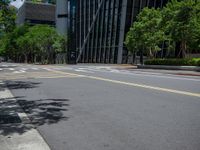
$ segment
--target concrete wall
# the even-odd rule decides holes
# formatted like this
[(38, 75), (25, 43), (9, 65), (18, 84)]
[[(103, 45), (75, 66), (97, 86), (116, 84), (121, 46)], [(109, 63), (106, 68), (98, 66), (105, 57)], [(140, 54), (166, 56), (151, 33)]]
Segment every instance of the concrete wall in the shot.
[(25, 4), (23, 4), (18, 10), (17, 14), (16, 23), (18, 25), (23, 25), (25, 21), (25, 14), (26, 16), (25, 11)]
[(68, 23), (68, 0), (57, 0), (56, 3), (56, 28), (59, 33), (63, 35), (67, 35)]

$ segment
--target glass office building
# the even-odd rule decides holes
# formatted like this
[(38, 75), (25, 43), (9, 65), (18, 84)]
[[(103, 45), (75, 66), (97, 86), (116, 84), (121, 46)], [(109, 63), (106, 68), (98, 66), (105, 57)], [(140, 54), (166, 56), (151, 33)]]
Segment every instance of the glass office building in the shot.
[(71, 13), (70, 18), (70, 41), (74, 44), (70, 44), (70, 50), (76, 50), (77, 57), (76, 58), (78, 62), (89, 63), (127, 63), (128, 57), (128, 52), (124, 44), (125, 36), (129, 29), (131, 25), (136, 19), (137, 14), (139, 13), (141, 9), (147, 6), (150, 7), (162, 7), (166, 4), (167, 0), (70, 0), (69, 3), (69, 8)]

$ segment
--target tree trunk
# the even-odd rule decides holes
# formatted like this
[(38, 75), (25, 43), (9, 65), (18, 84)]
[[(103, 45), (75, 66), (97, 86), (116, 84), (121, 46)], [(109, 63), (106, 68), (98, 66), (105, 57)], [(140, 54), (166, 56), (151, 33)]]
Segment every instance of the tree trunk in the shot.
[(37, 63), (37, 55), (35, 53), (34, 58), (34, 63)]
[(132, 55), (132, 64), (135, 64), (136, 52), (133, 52)]
[(182, 58), (185, 58), (186, 56), (186, 49), (187, 51), (186, 41), (185, 40), (181, 42), (181, 48), (182, 54)]
[(141, 50), (140, 53), (140, 64), (143, 65), (143, 50)]
[(152, 52), (152, 49), (150, 47), (149, 54), (150, 58), (153, 58), (154, 56)]
[(28, 63), (28, 56), (29, 55), (25, 54), (24, 53), (25, 63)]
[(178, 56), (180, 58), (185, 58), (186, 56), (186, 48), (187, 50), (186, 41), (184, 40), (182, 40), (180, 44), (180, 50)]

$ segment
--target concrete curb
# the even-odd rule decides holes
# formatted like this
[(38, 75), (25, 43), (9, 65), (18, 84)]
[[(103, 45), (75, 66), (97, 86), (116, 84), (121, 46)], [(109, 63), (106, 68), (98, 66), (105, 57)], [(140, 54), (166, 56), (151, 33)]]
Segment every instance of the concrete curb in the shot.
[(196, 66), (172, 66), (158, 65), (137, 65), (137, 68), (140, 69), (157, 69), (172, 70), (179, 70), (194, 71), (200, 71), (200, 67)]
[[(30, 121), (27, 115), (23, 112), (22, 111), (24, 110), (19, 111), (20, 109), (20, 108), (17, 103), (11, 106), (5, 106), (11, 108), (11, 107), (15, 107), (18, 109), (12, 111), (16, 113), (17, 113), (22, 122), (21, 124), (17, 126), (17, 124), (7, 124), (1, 126), (6, 126), (4, 127), (11, 129), (12, 133), (11, 133), (8, 135), (6, 135), (0, 134), (0, 144), (1, 150), (50, 150), (50, 148), (49, 146), (40, 134), (35, 128), (29, 127), (27, 126), (27, 122), (31, 122)], [(1, 101), (9, 99), (11, 101), (13, 101), (14, 104), (17, 101), (16, 100), (12, 94), (9, 89), (6, 88), (2, 91), (0, 91), (0, 104), (1, 102)], [(28, 130), (20, 133), (21, 132), (19, 132), (22, 127), (23, 129), (23, 127), (27, 129)], [(0, 84), (4, 84), (3, 83), (0, 79)], [(1, 132), (3, 129), (2, 127)]]

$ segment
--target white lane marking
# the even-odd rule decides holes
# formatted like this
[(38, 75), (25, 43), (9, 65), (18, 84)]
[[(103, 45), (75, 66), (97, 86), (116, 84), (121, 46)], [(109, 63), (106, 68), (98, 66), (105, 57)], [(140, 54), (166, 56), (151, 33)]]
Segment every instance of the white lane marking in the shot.
[(20, 70), (21, 73), (27, 72), (24, 70)]
[(39, 68), (30, 68), (33, 70), (39, 70)]
[(21, 68), (21, 70), (25, 70), (24, 71), (28, 69), (26, 68)]
[(16, 70), (12, 68), (7, 68), (8, 70), (12, 71)]
[(1, 65), (4, 67), (8, 67), (8, 65)]
[(112, 72), (116, 73), (120, 72), (120, 71), (116, 69), (113, 69), (109, 71)]
[(87, 70), (79, 69), (75, 69), (75, 71), (80, 72), (90, 73), (94, 73), (94, 72)]
[(18, 71), (14, 71), (13, 73), (17, 74), (22, 72)]
[(200, 79), (194, 78), (196, 79), (181, 77), (177, 77), (177, 75), (166, 74), (169, 76), (164, 76), (163, 74), (157, 73), (157, 75), (145, 73), (144, 75), (143, 72), (139, 72), (135, 73), (130, 71), (119, 70), (119, 72), (115, 71), (107, 70), (103, 70), (93, 69), (91, 70), (101, 72), (108, 73), (112, 73), (125, 74), (138, 76), (142, 77), (143, 76), (148, 76), (146, 77), (151, 76), (149, 77), (164, 78), (174, 79), (177, 80), (175, 79), (182, 80), (196, 81), (200, 81)]
[[(0, 135), (1, 143), (1, 149), (4, 150), (12, 149), (19, 150), (23, 150), (21, 149), (28, 150), (34, 150), (32, 149), (39, 150), (50, 150), (50, 148), (43, 138), (37, 130), (33, 128), (29, 128), (31, 129), (21, 134), (16, 134), (8, 135), (12, 138), (7, 138), (7, 136)], [(16, 102), (16, 100), (10, 91), (6, 88), (4, 91), (0, 91), (0, 99), (8, 99), (14, 101), (12, 102)], [(23, 112), (18, 112), (16, 111), (16, 112), (22, 121), (22, 125), (28, 121), (29, 123), (30, 121), (27, 115)], [(18, 107), (20, 106), (16, 103), (15, 105)], [(19, 109), (15, 109), (17, 110)]]
[(20, 71), (16, 71), (12, 72), (15, 74), (24, 73), (27, 71), (22, 70), (18, 70)]
[(0, 71), (4, 70), (0, 68)]

